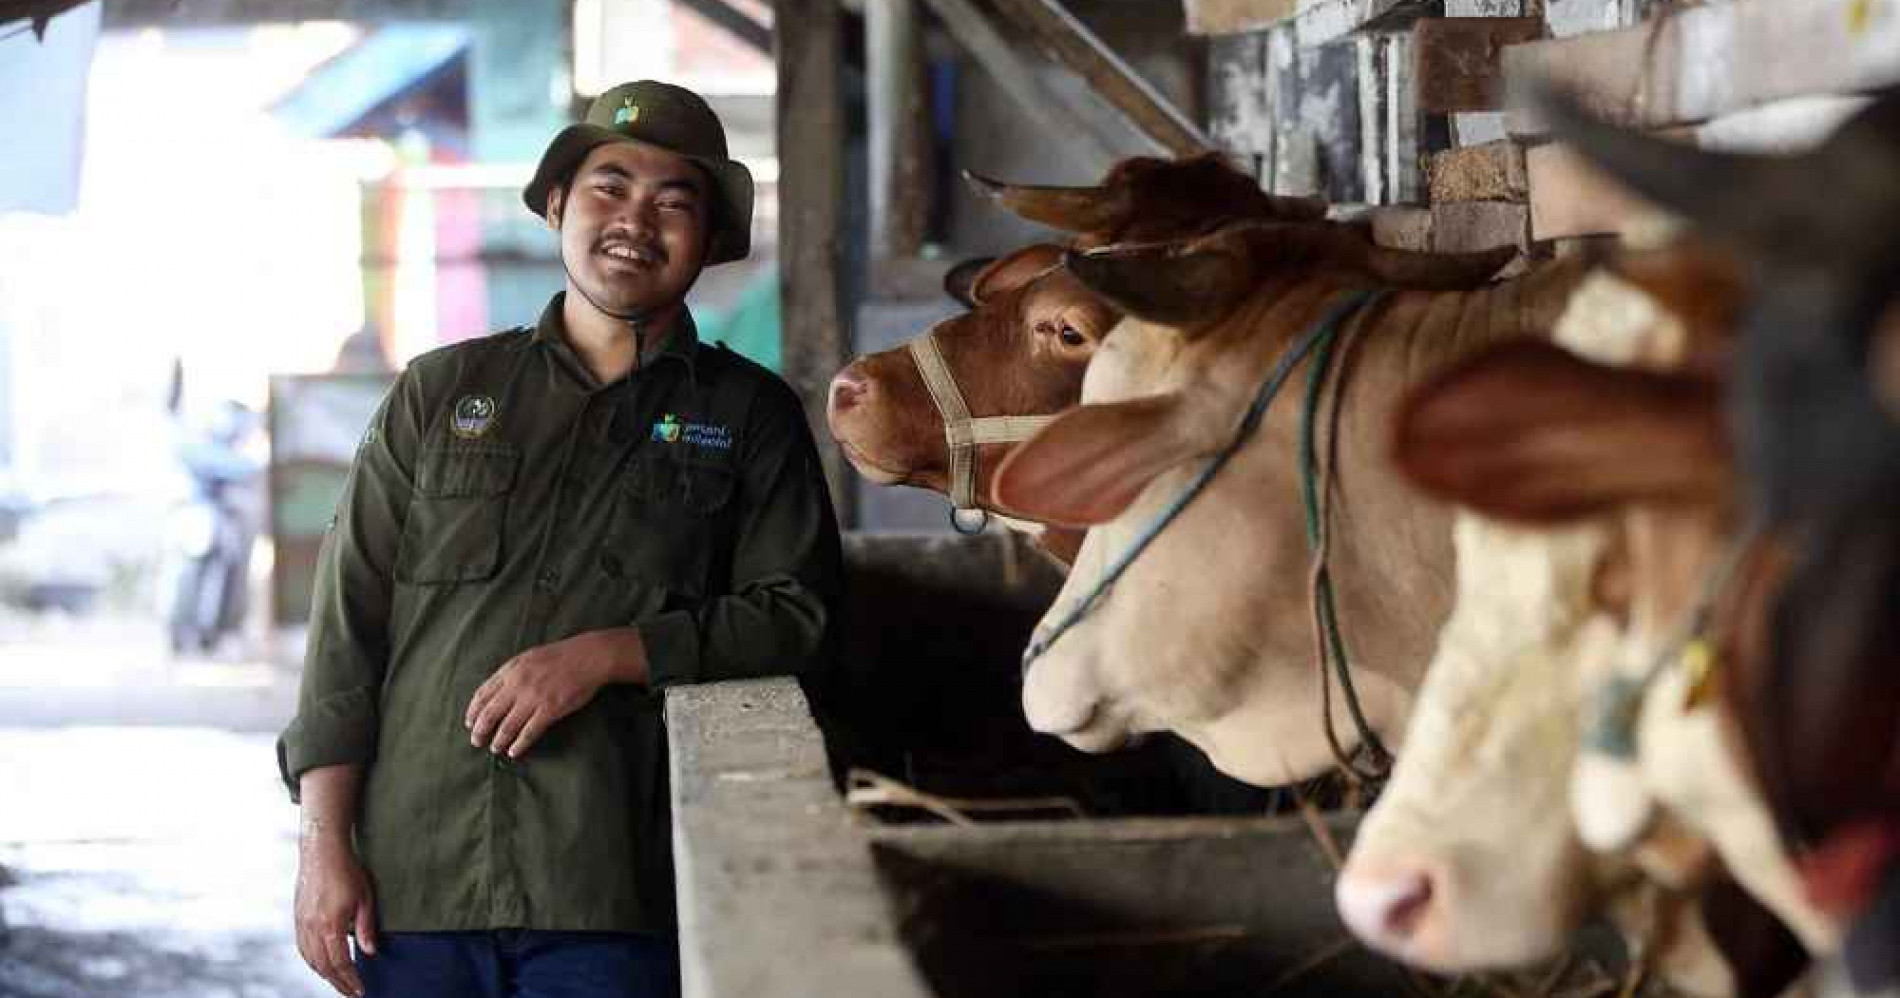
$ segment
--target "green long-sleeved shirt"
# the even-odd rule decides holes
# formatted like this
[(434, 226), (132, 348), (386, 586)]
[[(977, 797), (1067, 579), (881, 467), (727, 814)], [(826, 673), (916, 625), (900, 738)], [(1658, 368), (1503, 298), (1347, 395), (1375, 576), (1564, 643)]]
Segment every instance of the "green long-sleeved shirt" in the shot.
[[(601, 386), (565, 341), (558, 295), (533, 330), (512, 330), (419, 356), (399, 378), (366, 432), (320, 556), (298, 713), (279, 741), (280, 771), (294, 798), (301, 773), (335, 763), (365, 764), (355, 841), (374, 883), (381, 927), (395, 932), (511, 928), (614, 931), (668, 930), (672, 919), (665, 746), (658, 690), (673, 684), (811, 671), (820, 665), (841, 571), (837, 527), (811, 436), (796, 396), (779, 378), (725, 350), (702, 346), (687, 315), (633, 375)], [(635, 624), (650, 659), (650, 687), (608, 686), (513, 762), (470, 744), (463, 713), (476, 688), (518, 652), (580, 633)]]

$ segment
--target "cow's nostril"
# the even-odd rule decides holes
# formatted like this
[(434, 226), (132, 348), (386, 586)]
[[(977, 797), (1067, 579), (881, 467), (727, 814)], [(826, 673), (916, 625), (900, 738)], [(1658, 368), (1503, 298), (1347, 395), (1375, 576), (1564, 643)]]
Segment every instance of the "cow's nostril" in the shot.
[(1431, 905), (1433, 891), (1430, 877), (1424, 871), (1410, 871), (1388, 876), (1374, 877), (1354, 876), (1350, 871), (1337, 882), (1336, 897), (1341, 915), (1353, 931), (1370, 944), (1390, 946), (1402, 945), (1416, 933)]
[(847, 367), (835, 376), (830, 386), (829, 407), (835, 412), (845, 411), (862, 404), (871, 394), (871, 382), (853, 367)]

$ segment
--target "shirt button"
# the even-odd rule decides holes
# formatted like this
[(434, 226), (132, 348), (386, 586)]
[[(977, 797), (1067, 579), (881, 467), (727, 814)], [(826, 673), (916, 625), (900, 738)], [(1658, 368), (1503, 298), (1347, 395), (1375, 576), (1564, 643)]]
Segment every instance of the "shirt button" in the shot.
[(553, 568), (545, 568), (536, 579), (536, 588), (544, 592), (552, 592), (557, 588), (560, 580), (560, 574), (558, 570)]

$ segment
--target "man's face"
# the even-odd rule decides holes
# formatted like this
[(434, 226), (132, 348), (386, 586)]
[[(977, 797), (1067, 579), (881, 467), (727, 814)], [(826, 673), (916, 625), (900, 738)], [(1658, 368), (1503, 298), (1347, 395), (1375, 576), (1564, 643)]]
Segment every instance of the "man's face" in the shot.
[(702, 268), (708, 249), (711, 190), (705, 172), (682, 156), (642, 143), (614, 142), (597, 147), (583, 160), (569, 188), (551, 191), (547, 213), (550, 226), (559, 231), (561, 253), (571, 279), (600, 307), (615, 311), (652, 309), (681, 301)]

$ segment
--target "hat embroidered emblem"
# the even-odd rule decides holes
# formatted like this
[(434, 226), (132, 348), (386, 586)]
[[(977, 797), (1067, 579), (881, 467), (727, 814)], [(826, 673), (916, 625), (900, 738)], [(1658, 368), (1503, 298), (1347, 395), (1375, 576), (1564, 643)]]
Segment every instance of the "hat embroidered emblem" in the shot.
[(475, 438), (484, 435), (492, 425), (496, 409), (495, 401), (487, 396), (465, 395), (457, 401), (452, 415), (451, 428), (455, 435), (465, 438)]
[(627, 98), (625, 103), (615, 111), (613, 121), (615, 125), (630, 124), (638, 121), (640, 114), (640, 107), (632, 102), (632, 98)]

